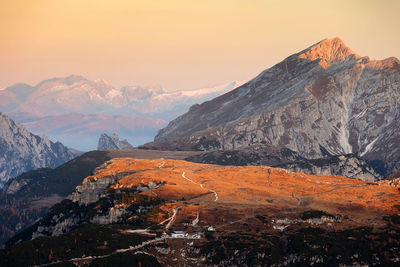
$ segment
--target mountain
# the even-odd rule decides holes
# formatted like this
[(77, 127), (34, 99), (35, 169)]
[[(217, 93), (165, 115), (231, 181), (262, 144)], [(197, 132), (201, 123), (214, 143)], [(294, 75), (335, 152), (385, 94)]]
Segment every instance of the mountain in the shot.
[(303, 157), (313, 159), (328, 155), (357, 154), (374, 166), (377, 171), (386, 176), (400, 167), (400, 134), (398, 130), (400, 126), (400, 61), (394, 57), (381, 60), (373, 60), (357, 55), (338, 38), (324, 40), (296, 54), (290, 56), (243, 85), (223, 95), (201, 104), (192, 106), (188, 112), (170, 122), (167, 127), (161, 130), (155, 138), (156, 143), (148, 144), (152, 148), (174, 144), (190, 149), (205, 150), (233, 149), (254, 144), (268, 144), (280, 147), (285, 147), (297, 152)]
[(132, 144), (138, 145), (152, 140), (158, 130), (166, 125), (167, 121), (186, 112), (191, 105), (204, 102), (229, 91), (242, 83), (232, 82), (211, 87), (192, 90), (168, 92), (159, 86), (127, 86), (120, 88), (116, 88), (106, 81), (102, 80), (89, 80), (82, 76), (72, 75), (67, 77), (55, 78), (43, 81), (34, 86), (23, 84), (16, 84), (0, 91), (0, 109), (14, 119), (22, 123), (31, 131), (38, 134), (47, 134), (51, 139), (61, 140), (69, 146), (82, 150), (95, 149), (96, 145), (92, 135), (99, 135), (103, 132), (115, 132), (120, 135), (136, 137), (128, 139)]
[(104, 133), (100, 136), (98, 143), (98, 145), (97, 149), (100, 150), (125, 149), (129, 149), (134, 147), (125, 139), (126, 140), (119, 140), (119, 136), (116, 134), (115, 133), (111, 136), (108, 135)]
[(0, 146), (1, 150), (0, 161), (0, 184), (1, 186), (10, 179), (30, 170), (46, 167), (52, 167), (60, 165), (74, 158), (74, 154), (69, 149), (59, 142), (53, 143), (46, 136), (40, 137), (31, 133), (18, 123), (14, 121), (4, 114), (0, 113)]
[(0, 266), (20, 266), (54, 264), (66, 266), (80, 265), (101, 266), (320, 266), (397, 266), (400, 248), (399, 180), (368, 182), (336, 176), (320, 176), (289, 172), (279, 169), (263, 166), (219, 166), (167, 159), (136, 159), (125, 157), (107, 161), (84, 179), (66, 199), (51, 208), (43, 218), (8, 241), (6, 249), (0, 251)]

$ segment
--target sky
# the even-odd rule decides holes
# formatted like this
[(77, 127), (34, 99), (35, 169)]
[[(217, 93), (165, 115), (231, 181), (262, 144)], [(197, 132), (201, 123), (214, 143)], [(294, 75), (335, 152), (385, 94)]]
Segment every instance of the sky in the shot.
[(400, 58), (400, 0), (292, 0), (112, 0), (0, 0), (0, 89), (21, 81), (33, 85), (46, 79), (74, 74), (82, 75), (90, 79), (105, 79), (118, 88), (125, 85), (162, 85), (169, 91), (192, 89), (215, 85), (236, 80), (250, 79), (288, 56), (305, 48), (325, 38), (340, 37), (355, 53), (377, 59), (393, 56)]

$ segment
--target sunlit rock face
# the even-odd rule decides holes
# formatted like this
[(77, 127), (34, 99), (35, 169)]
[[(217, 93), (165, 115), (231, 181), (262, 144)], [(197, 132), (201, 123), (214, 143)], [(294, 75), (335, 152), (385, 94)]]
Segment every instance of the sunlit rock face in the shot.
[(290, 56), (281, 62), (263, 72), (254, 79), (232, 91), (205, 103), (193, 106), (188, 112), (172, 121), (156, 135), (155, 141), (162, 142), (182, 138), (174, 143), (184, 143), (185, 148), (191, 148), (201, 150), (233, 149), (254, 144), (268, 144), (292, 149), (307, 158), (319, 158), (325, 155), (357, 154), (371, 163), (377, 170), (386, 175), (399, 168), (400, 144), (399, 126), (400, 92), (400, 61), (395, 58), (380, 60), (373, 60), (357, 55), (338, 38), (324, 40), (296, 54)]

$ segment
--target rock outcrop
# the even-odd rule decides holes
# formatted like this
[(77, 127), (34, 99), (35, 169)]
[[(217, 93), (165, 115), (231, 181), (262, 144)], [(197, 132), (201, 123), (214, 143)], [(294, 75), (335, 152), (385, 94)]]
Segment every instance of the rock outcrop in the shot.
[(306, 159), (296, 162), (287, 163), (280, 166), (275, 166), (282, 168), (295, 172), (300, 172), (308, 174), (323, 175), (335, 175), (347, 177), (351, 178), (355, 178), (366, 181), (377, 181), (381, 179), (381, 176), (374, 171), (365, 161), (358, 157), (349, 153), (348, 155), (332, 156), (324, 158), (310, 160)]
[(324, 40), (288, 58), (268, 69), (252, 80), (234, 90), (203, 104), (194, 106), (186, 113), (170, 122), (168, 126), (160, 131), (151, 147), (173, 143), (183, 147), (198, 150), (226, 150), (256, 144), (265, 143), (297, 151), (303, 158), (319, 158), (328, 153), (332, 155), (357, 154), (368, 161), (382, 174), (387, 175), (400, 168), (400, 124), (400, 61), (394, 57), (381, 60), (373, 60), (357, 55), (338, 38)]
[[(46, 136), (40, 137), (31, 133), (18, 123), (14, 121), (4, 114), (0, 113), (0, 187), (8, 180), (30, 170), (39, 168), (57, 166), (65, 162), (74, 158), (74, 154), (66, 147), (59, 142), (53, 143)], [(14, 184), (14, 188), (20, 185)]]
[(245, 166), (253, 165), (258, 166), (263, 165), (280, 168), (296, 172), (319, 175), (335, 175), (359, 179), (367, 181), (376, 181), (383, 178), (378, 174), (362, 159), (352, 154), (336, 156), (327, 156), (323, 158), (315, 159), (308, 159), (301, 157), (298, 153), (287, 148), (281, 148), (270, 146), (258, 146), (256, 145), (235, 150), (215, 151), (206, 152), (188, 157), (186, 160), (199, 163), (203, 163), (224, 165)]
[[(38, 221), (49, 211), (49, 208), (66, 198), (72, 193), (77, 201), (83, 202), (85, 198), (89, 201), (98, 197), (99, 195), (89, 190), (85, 191), (83, 189), (89, 187), (95, 188), (100, 193), (99, 186), (108, 179), (116, 179), (118, 176), (111, 173), (105, 180), (97, 181), (100, 183), (82, 183), (85, 178), (92, 175), (98, 166), (102, 166), (106, 162), (114, 158), (134, 157), (135, 158), (168, 158), (183, 159), (191, 155), (197, 154), (200, 152), (188, 151), (154, 151), (146, 150), (131, 149), (127, 150), (92, 151), (84, 154), (55, 168), (43, 168), (30, 171), (8, 181), (0, 191), (0, 246), (15, 234)], [(138, 186), (137, 190), (141, 192), (154, 188), (155, 184), (146, 186)]]
[(100, 150), (110, 150), (129, 149), (134, 147), (125, 139), (123, 140), (120, 140), (118, 135), (114, 133), (114, 134), (110, 136), (105, 133), (102, 133), (100, 137), (98, 143), (98, 145), (97, 149)]
[[(160, 204), (160, 199), (153, 199), (150, 197), (142, 197), (135, 194), (158, 188), (161, 185), (154, 182), (147, 184), (143, 184), (125, 189), (122, 193), (116, 194), (114, 189), (118, 188), (118, 180), (133, 173), (134, 172), (118, 172), (113, 169), (113, 161), (108, 161), (96, 168), (93, 174), (85, 178), (81, 184), (77, 186), (73, 192), (65, 199), (52, 207), (46, 215), (31, 227), (25, 230), (20, 237), (17, 234), (16, 240), (12, 239), (8, 243), (18, 242), (28, 236), (30, 240), (42, 236), (54, 236), (63, 234), (78, 226), (88, 223), (105, 224), (109, 224), (121, 222), (136, 213), (140, 213), (144, 214), (153, 208), (155, 204)], [(139, 198), (144, 198), (143, 201), (132, 205), (127, 205), (124, 201), (131, 200), (132, 196)], [(115, 188), (109, 188), (112, 184)], [(134, 219), (130, 218), (131, 222)]]

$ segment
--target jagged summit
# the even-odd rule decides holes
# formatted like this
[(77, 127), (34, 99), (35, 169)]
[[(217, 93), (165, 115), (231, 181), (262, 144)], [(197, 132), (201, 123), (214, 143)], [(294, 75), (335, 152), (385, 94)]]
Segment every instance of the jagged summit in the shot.
[(66, 147), (59, 142), (53, 143), (45, 136), (40, 137), (31, 133), (21, 125), (2, 113), (0, 113), (0, 187), (8, 180), (30, 170), (44, 167), (57, 166), (75, 157), (73, 153)]
[(340, 38), (336, 37), (329, 39), (325, 39), (313, 45), (297, 54), (295, 55), (299, 58), (303, 58), (308, 59), (313, 61), (318, 59), (320, 60), (319, 64), (324, 68), (328, 68), (330, 65), (335, 64), (342, 62), (362, 58), (358, 54), (354, 53)]
[(134, 147), (125, 139), (123, 140), (120, 140), (118, 135), (115, 132), (114, 134), (110, 136), (105, 133), (102, 133), (100, 137), (98, 143), (98, 150), (110, 150), (129, 149)]

